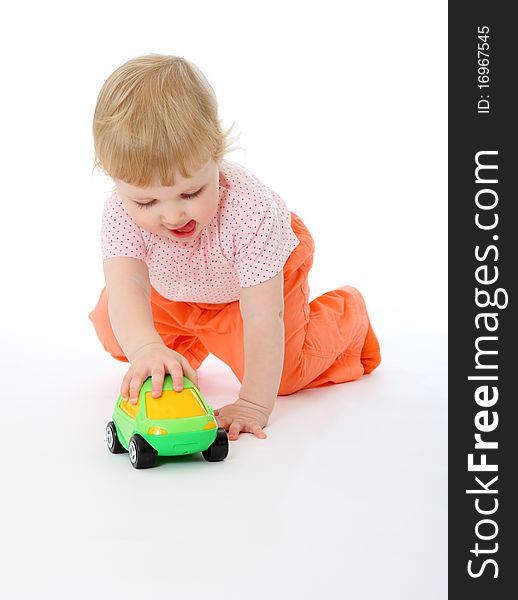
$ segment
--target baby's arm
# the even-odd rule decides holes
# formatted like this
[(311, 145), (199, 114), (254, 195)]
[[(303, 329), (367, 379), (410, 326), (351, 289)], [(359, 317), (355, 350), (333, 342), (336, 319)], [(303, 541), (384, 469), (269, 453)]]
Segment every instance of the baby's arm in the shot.
[(150, 302), (150, 285), (147, 265), (141, 260), (129, 257), (113, 257), (105, 260), (103, 264), (108, 300), (108, 308), (111, 325), (115, 335), (126, 356), (130, 361), (135, 352), (145, 345), (152, 343), (163, 343), (154, 326)]
[(215, 412), (221, 425), (229, 430), (229, 439), (235, 440), (241, 431), (249, 432), (264, 439), (266, 435), (262, 430), (273, 410), (280, 384), (284, 360), (284, 314), (283, 271), (276, 276), (263, 283), (247, 288), (242, 288), (240, 294), (240, 307), (243, 320), (245, 365), (243, 379), (238, 400), (233, 404), (227, 405)]
[(197, 374), (182, 355), (166, 347), (154, 326), (150, 300), (151, 289), (147, 266), (142, 260), (129, 257), (116, 257), (104, 260), (104, 270), (108, 300), (108, 310), (113, 332), (131, 365), (123, 380), (121, 387), (121, 396), (130, 398), (130, 402), (136, 403), (140, 388), (144, 380), (151, 375), (152, 381), (153, 396), (157, 397), (161, 395), (165, 371), (170, 373), (173, 379), (175, 390), (180, 391), (183, 387), (183, 373), (197, 386)]
[(283, 273), (282, 271), (273, 278), (263, 283), (250, 287), (240, 289), (240, 309), (243, 321), (245, 366), (240, 394), (241, 398), (263, 407), (271, 414), (276, 400), (282, 374), (284, 355), (284, 310)]

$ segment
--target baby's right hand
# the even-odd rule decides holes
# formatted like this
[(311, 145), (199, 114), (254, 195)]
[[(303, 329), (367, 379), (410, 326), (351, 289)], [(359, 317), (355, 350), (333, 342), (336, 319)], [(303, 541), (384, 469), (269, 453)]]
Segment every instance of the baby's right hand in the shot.
[(131, 365), (123, 379), (120, 391), (122, 397), (127, 400), (129, 392), (129, 402), (136, 405), (142, 384), (148, 376), (152, 375), (152, 396), (156, 398), (162, 394), (162, 388), (165, 373), (171, 373), (174, 391), (179, 391), (183, 390), (183, 374), (197, 386), (197, 376), (196, 372), (182, 355), (159, 342), (155, 342), (146, 345), (139, 349), (131, 358)]

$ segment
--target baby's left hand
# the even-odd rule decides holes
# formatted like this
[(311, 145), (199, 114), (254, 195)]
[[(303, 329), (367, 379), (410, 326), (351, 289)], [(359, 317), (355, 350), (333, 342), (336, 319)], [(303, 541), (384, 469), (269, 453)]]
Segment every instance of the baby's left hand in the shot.
[(257, 437), (263, 439), (267, 437), (262, 428), (266, 426), (269, 417), (269, 413), (266, 409), (246, 400), (239, 399), (235, 402), (224, 406), (219, 409), (215, 409), (214, 413), (219, 427), (225, 428), (228, 432), (229, 440), (236, 440), (241, 432), (248, 432), (253, 434)]

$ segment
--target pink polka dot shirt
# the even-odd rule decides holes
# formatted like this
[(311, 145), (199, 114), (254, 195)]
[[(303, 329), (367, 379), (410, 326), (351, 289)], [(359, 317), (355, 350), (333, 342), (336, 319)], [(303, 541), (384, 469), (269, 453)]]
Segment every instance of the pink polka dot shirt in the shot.
[(119, 256), (133, 257), (145, 261), (148, 267), (151, 285), (165, 298), (175, 301), (210, 303), (225, 303), (238, 300), (240, 288), (250, 287), (269, 280), (281, 271), (288, 258), (299, 243), (290, 225), (291, 215), (283, 200), (244, 167), (231, 161), (223, 160), (219, 176), (219, 203), (216, 215), (194, 240), (174, 240), (151, 233), (137, 226), (129, 216), (116, 192), (107, 199), (104, 206), (101, 237), (103, 259)]

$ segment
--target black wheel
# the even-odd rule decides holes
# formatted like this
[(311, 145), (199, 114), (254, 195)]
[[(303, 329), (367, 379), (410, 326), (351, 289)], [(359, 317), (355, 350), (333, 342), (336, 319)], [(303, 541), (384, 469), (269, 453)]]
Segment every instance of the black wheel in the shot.
[(110, 452), (115, 454), (122, 453), (126, 452), (126, 450), (119, 441), (116, 429), (112, 420), (107, 424), (106, 431), (106, 439), (108, 448)]
[(133, 467), (139, 469), (153, 467), (156, 462), (157, 453), (155, 449), (150, 446), (140, 435), (136, 434), (130, 438), (130, 440), (128, 449), (131, 463)]
[(228, 438), (227, 433), (224, 428), (219, 427), (216, 438), (211, 446), (206, 450), (202, 452), (202, 454), (205, 460), (211, 462), (222, 461), (227, 457), (228, 453)]

